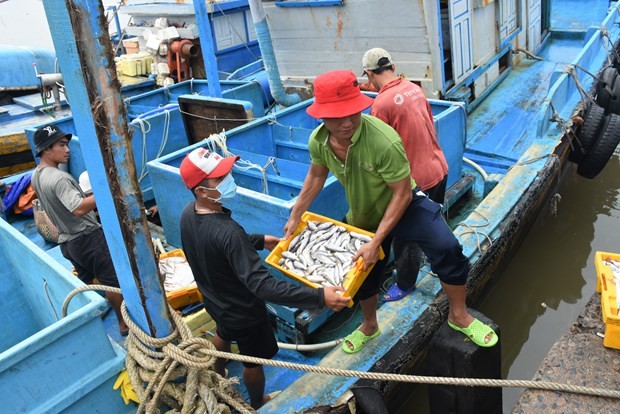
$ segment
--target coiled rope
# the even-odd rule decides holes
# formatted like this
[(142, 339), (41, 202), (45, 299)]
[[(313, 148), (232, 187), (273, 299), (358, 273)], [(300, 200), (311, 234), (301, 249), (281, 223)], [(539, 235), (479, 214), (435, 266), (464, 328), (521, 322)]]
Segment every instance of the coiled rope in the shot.
[[(229, 406), (242, 413), (256, 412), (242, 400), (232, 385), (234, 380), (224, 379), (211, 370), (216, 358), (221, 358), (256, 364), (323, 374), (372, 380), (441, 385), (525, 388), (540, 390), (563, 392), (609, 398), (620, 399), (620, 391), (543, 381), (464, 378), (423, 376), (359, 371), (333, 368), (258, 358), (215, 350), (211, 342), (205, 339), (194, 337), (182, 318), (171, 309), (171, 316), (176, 330), (166, 338), (153, 338), (140, 329), (131, 319), (123, 301), (122, 313), (130, 331), (125, 343), (128, 351), (126, 364), (132, 384), (141, 401), (138, 412), (159, 413), (158, 405), (160, 401), (167, 404), (183, 413), (191, 413), (197, 410), (211, 412), (229, 412)], [(69, 293), (63, 304), (62, 315), (66, 317), (68, 305), (72, 297), (81, 292), (91, 290), (102, 290), (108, 292), (121, 293), (121, 289), (100, 285), (88, 285), (76, 289)], [(186, 376), (186, 383), (175, 383), (174, 380)], [(145, 389), (143, 383), (149, 384)]]
[[(160, 413), (159, 406), (164, 404), (183, 414), (196, 412), (219, 413), (230, 413), (232, 408), (241, 413), (255, 413), (254, 409), (245, 402), (233, 386), (237, 379), (225, 379), (213, 371), (216, 350), (211, 342), (202, 338), (195, 338), (180, 316), (170, 307), (170, 312), (175, 329), (169, 336), (162, 338), (154, 338), (142, 331), (132, 320), (123, 301), (121, 312), (130, 331), (125, 343), (127, 354), (125, 364), (133, 387), (141, 402), (136, 413)], [(88, 285), (76, 289), (69, 293), (63, 304), (61, 316), (66, 317), (69, 303), (76, 294), (86, 291), (95, 290), (116, 293), (121, 293), (121, 289), (100, 285)], [(185, 381), (178, 381), (184, 377)]]
[[(267, 195), (269, 195), (267, 172), (268, 167), (271, 166), (276, 175), (280, 175), (276, 162), (276, 156), (269, 156), (264, 166), (261, 166), (246, 159), (240, 159), (235, 162), (234, 168), (241, 171), (258, 170), (262, 177), (262, 192)], [(209, 149), (215, 152), (220, 151), (224, 157), (236, 156), (227, 148), (227, 138), (224, 131), (222, 133), (210, 135), (205, 141)]]

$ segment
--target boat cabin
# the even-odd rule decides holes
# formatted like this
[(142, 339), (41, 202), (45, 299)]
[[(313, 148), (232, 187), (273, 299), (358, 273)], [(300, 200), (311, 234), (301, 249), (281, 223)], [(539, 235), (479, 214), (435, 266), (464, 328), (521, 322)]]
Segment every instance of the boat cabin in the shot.
[(512, 65), (512, 50), (523, 48), (535, 54), (545, 41), (550, 23), (550, 0), (427, 0), (417, 1), (393, 0), (389, 2), (357, 1), (276, 0), (263, 2), (281, 75), (287, 84), (300, 86), (320, 73), (337, 69), (351, 69), (356, 73), (361, 73), (361, 59), (365, 51), (373, 47), (383, 47), (391, 53), (398, 73), (421, 85), (428, 97), (463, 101), (473, 108), (485, 94), (504, 77)]

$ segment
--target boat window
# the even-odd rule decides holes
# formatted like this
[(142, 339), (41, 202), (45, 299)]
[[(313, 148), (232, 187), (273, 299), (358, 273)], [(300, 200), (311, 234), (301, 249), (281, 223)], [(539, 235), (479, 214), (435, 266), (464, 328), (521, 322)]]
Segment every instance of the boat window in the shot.
[(314, 7), (337, 6), (342, 6), (345, 0), (276, 0), (275, 3), (277, 7)]

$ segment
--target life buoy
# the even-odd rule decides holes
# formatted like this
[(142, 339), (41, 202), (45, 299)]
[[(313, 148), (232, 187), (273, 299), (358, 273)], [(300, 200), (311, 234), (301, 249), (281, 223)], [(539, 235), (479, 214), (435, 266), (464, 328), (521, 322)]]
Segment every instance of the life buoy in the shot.
[(591, 179), (595, 178), (602, 170), (613, 154), (615, 149), (620, 142), (620, 115), (614, 114), (610, 114), (606, 116), (598, 138), (587, 155), (585, 155), (582, 161), (577, 168), (577, 172), (580, 176)]
[(595, 103), (592, 103), (590, 107), (587, 111), (584, 117), (584, 122), (577, 135), (578, 139), (577, 140), (573, 140), (571, 149), (569, 153), (569, 161), (576, 163), (580, 163), (587, 154), (588, 154), (597, 138), (605, 117), (605, 110)]
[(618, 71), (613, 67), (606, 67), (598, 78), (602, 81), (597, 82), (596, 87), (596, 101), (602, 108), (607, 108), (612, 98), (613, 88), (617, 78), (618, 78)]

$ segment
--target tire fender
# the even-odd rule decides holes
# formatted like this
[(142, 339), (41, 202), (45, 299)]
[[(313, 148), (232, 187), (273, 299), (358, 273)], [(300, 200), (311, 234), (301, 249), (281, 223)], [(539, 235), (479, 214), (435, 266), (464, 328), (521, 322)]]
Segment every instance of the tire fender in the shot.
[(615, 149), (620, 142), (620, 115), (612, 114), (607, 115), (598, 138), (589, 153), (585, 155), (582, 161), (577, 168), (577, 173), (581, 176), (590, 179), (595, 178), (603, 169), (613, 154)]

